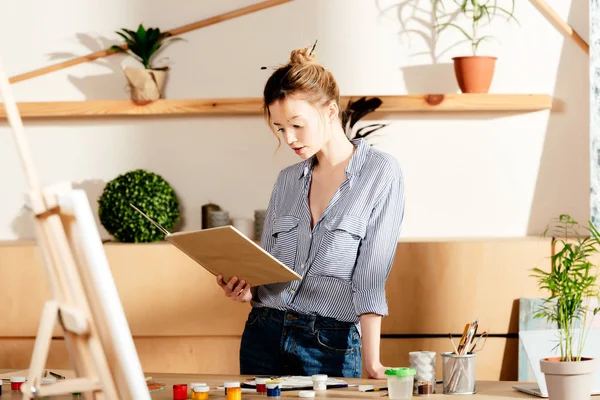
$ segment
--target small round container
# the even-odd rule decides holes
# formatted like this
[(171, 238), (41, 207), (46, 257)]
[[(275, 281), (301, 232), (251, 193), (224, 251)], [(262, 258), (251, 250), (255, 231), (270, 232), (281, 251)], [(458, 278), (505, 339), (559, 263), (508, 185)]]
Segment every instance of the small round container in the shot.
[(267, 393), (267, 397), (279, 397), (281, 396), (280, 385), (276, 383), (268, 383), (270, 384), (266, 384)]
[(186, 384), (174, 384), (173, 387), (173, 399), (176, 400), (187, 400), (188, 396), (188, 385)]
[(241, 400), (242, 396), (242, 391), (240, 386), (239, 385), (235, 387), (231, 387), (227, 388), (227, 400)]
[(224, 382), (224, 387), (225, 395), (227, 395), (229, 387), (230, 388), (240, 388), (241, 386), (240, 382), (234, 381), (230, 381), (228, 382)]
[(191, 395), (191, 399), (196, 400), (208, 400), (210, 387), (206, 385), (201, 385), (197, 384), (192, 388)]
[(266, 385), (269, 379), (267, 378), (256, 378), (255, 381), (256, 385), (256, 389), (257, 393), (266, 393), (267, 391)]
[(15, 391), (19, 391), (21, 387), (22, 384), (26, 381), (26, 377), (22, 376), (14, 376), (10, 378), (11, 386), (11, 390)]
[(300, 391), (299, 393), (299, 397), (302, 398), (314, 398), (315, 396), (315, 392), (313, 391)]
[(416, 374), (416, 370), (412, 368), (393, 368), (385, 370), (385, 374), (387, 375), (388, 387), (388, 395), (390, 399), (412, 399), (414, 386), (414, 378)]
[(327, 390), (327, 384), (328, 376), (324, 374), (318, 374), (312, 376), (313, 386), (313, 390), (318, 391), (323, 391)]
[(190, 392), (191, 394), (191, 392), (195, 386), (206, 386), (206, 383), (200, 382), (193, 382), (189, 384), (189, 388)]

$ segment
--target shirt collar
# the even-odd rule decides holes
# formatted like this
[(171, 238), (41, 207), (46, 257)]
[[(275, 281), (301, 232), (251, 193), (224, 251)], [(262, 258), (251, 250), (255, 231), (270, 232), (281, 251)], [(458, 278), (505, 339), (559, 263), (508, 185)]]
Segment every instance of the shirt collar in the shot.
[[(351, 142), (357, 149), (354, 151), (348, 164), (345, 169), (345, 172), (348, 177), (356, 175), (356, 176), (360, 175), (360, 171), (366, 160), (370, 147), (370, 145), (362, 138), (356, 138), (351, 140)], [(316, 161), (316, 155), (313, 156), (303, 161), (302, 167), (300, 170), (299, 179), (306, 177), (312, 170)]]

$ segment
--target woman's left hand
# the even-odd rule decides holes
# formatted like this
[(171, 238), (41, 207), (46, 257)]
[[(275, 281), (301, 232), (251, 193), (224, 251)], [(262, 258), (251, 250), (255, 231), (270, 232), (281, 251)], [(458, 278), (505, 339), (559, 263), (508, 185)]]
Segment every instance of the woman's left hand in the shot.
[(389, 369), (380, 363), (376, 364), (371, 366), (367, 365), (366, 368), (369, 378), (374, 379), (386, 379), (387, 377), (385, 374), (386, 369)]

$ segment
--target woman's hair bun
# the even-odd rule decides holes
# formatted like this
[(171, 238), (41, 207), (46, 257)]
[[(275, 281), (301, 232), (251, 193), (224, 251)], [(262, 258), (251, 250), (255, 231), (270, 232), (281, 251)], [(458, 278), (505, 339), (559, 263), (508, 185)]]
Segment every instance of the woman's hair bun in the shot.
[(303, 48), (297, 49), (292, 51), (290, 56), (289, 65), (294, 66), (292, 65), (297, 65), (316, 64), (315, 53), (311, 51), (312, 47), (310, 48)]

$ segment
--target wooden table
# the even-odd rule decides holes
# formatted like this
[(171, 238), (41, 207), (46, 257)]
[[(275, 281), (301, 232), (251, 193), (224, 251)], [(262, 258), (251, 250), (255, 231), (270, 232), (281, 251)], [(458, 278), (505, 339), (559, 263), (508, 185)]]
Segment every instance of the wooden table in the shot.
[[(146, 377), (151, 377), (156, 382), (167, 384), (164, 389), (151, 393), (151, 399), (156, 400), (173, 400), (172, 384), (189, 384), (193, 382), (203, 382), (211, 387), (209, 399), (225, 399), (224, 391), (216, 389), (226, 381), (241, 381), (248, 378), (243, 376), (221, 375), (176, 374), (168, 373), (146, 373)], [(428, 396), (413, 396), (414, 399), (427, 398), (452, 400), (457, 399), (470, 399), (474, 400), (483, 399), (492, 400), (515, 399), (536, 399), (537, 397), (529, 395), (517, 391), (511, 388), (517, 382), (477, 381), (477, 393), (473, 395), (445, 395), (441, 393), (441, 385), (437, 385), (438, 393)], [(384, 392), (359, 392), (357, 386), (340, 389), (330, 389), (323, 393), (317, 392), (316, 397), (342, 399), (380, 399)], [(386, 380), (344, 379), (350, 384), (371, 384), (377, 386), (386, 386)], [(21, 399), (21, 393), (10, 391), (10, 383), (3, 383), (2, 399)], [(299, 398), (298, 391), (282, 391), (282, 397), (289, 398)], [(254, 398), (267, 398), (257, 394), (243, 392), (242, 397), (247, 399)], [(83, 397), (67, 395), (67, 396), (51, 397), (55, 399), (69, 399), (74, 400), (83, 399)], [(0, 370), (0, 372), (8, 372), (8, 370)]]

